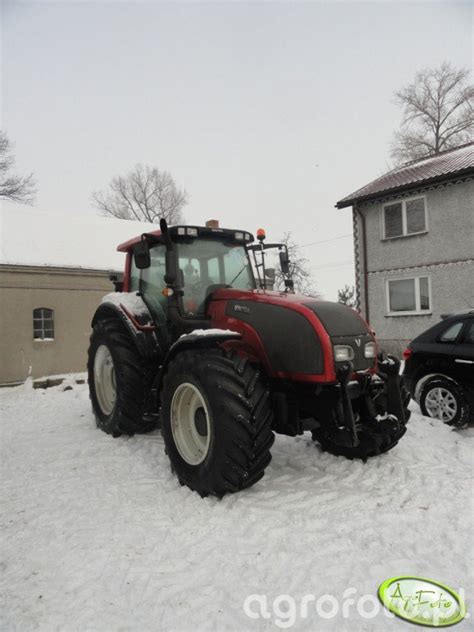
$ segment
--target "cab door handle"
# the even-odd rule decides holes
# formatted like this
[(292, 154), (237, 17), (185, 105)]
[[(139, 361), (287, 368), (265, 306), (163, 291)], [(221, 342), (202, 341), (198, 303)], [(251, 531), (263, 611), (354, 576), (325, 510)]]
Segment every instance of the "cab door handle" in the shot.
[(456, 364), (457, 363), (466, 364), (474, 364), (474, 361), (461, 359), (455, 359)]

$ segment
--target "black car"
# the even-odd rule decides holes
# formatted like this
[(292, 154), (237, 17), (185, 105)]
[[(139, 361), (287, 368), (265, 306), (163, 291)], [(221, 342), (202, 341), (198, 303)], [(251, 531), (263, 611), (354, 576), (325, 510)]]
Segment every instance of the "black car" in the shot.
[(404, 353), (405, 362), (404, 373), (405, 382), (412, 396), (419, 404), (423, 414), (440, 420), (451, 425), (462, 426), (474, 420), (474, 309), (448, 316), (414, 339), (408, 346)]

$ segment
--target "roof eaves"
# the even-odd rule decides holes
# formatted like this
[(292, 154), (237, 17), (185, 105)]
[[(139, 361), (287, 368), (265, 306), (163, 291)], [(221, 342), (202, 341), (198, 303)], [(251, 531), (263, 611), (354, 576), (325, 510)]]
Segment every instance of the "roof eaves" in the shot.
[(356, 203), (363, 203), (371, 201), (404, 191), (411, 191), (435, 184), (441, 184), (461, 177), (465, 177), (470, 175), (474, 175), (474, 167), (469, 167), (447, 174), (440, 175), (395, 187), (386, 188), (365, 196), (357, 196), (357, 191), (352, 196), (342, 199), (336, 203), (335, 208), (340, 209), (346, 208), (352, 206)]

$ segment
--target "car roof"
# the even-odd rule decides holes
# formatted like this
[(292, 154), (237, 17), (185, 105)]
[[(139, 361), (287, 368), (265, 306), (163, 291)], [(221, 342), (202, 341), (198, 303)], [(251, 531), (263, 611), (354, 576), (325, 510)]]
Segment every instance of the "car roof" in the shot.
[(448, 313), (444, 314), (441, 314), (441, 319), (444, 320), (457, 317), (462, 316), (473, 314), (474, 316), (474, 308), (466, 308), (468, 309), (461, 310), (457, 312)]
[(410, 344), (424, 342), (430, 342), (440, 334), (453, 323), (458, 320), (466, 320), (473, 316), (474, 316), (474, 309), (470, 309), (447, 315), (446, 315), (438, 322), (431, 326), (411, 340)]

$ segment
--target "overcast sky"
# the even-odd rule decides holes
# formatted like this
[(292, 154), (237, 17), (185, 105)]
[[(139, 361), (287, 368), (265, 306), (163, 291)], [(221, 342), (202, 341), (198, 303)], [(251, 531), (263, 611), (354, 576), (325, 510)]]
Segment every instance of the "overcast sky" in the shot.
[(67, 215), (97, 213), (90, 201), (91, 192), (105, 187), (113, 175), (123, 173), (139, 161), (168, 169), (191, 196), (185, 214), (189, 223), (200, 224), (210, 217), (219, 218), (223, 226), (254, 230), (263, 225), (272, 241), (290, 229), (299, 244), (330, 240), (322, 244), (304, 247), (317, 285), (327, 299), (336, 299), (338, 287), (354, 283), (350, 209), (339, 211), (333, 207), (337, 200), (388, 170), (389, 140), (401, 117), (392, 100), (393, 91), (411, 79), (416, 70), (448, 60), (456, 65), (471, 66), (473, 50), (473, 4), (451, 2), (304, 3), (62, 2), (35, 2), (3, 2), (2, 25), (2, 126), (15, 143), (18, 169), (35, 172), (39, 187), (36, 209)]

